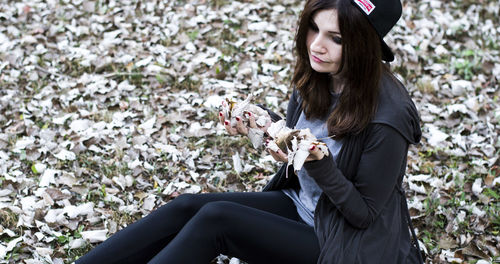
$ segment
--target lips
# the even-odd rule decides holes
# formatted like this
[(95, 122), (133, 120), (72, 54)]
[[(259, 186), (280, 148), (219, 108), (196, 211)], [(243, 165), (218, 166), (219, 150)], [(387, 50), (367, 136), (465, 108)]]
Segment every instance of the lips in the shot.
[(311, 57), (313, 60), (314, 61), (317, 63), (323, 63), (326, 62), (317, 57), (313, 55), (311, 55)]

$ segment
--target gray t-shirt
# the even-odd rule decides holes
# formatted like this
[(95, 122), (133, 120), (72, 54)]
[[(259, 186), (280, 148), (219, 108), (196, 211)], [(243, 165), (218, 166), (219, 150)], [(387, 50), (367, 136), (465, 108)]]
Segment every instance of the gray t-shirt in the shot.
[[(310, 177), (304, 167), (297, 174), (300, 185), (300, 190), (290, 189), (286, 189), (282, 190), (286, 195), (292, 199), (297, 208), (297, 212), (304, 222), (311, 226), (314, 226), (314, 212), (318, 201), (322, 191), (313, 178)], [(326, 121), (327, 118), (321, 119), (312, 119), (310, 120), (306, 119), (304, 112), (302, 112), (295, 127), (297, 129), (309, 128), (315, 137), (327, 145), (334, 160), (335, 160), (342, 146), (342, 140), (338, 141), (328, 137), (328, 133)], [(338, 99), (338, 95), (334, 95), (333, 94), (335, 105)]]

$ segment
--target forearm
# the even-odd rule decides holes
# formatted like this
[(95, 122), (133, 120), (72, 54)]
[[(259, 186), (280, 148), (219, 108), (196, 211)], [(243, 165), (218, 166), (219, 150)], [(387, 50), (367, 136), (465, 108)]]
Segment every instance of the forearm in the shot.
[(317, 183), (329, 199), (352, 225), (361, 228), (366, 228), (375, 220), (381, 210), (387, 202), (393, 191), (399, 177), (404, 171), (408, 143), (398, 132), (388, 126), (380, 125), (373, 129), (363, 147), (363, 151), (354, 174), (347, 177), (338, 167), (336, 163), (330, 155), (318, 161), (310, 162), (303, 164), (309, 175), (314, 178)]
[(310, 176), (314, 178), (316, 182), (327, 196), (332, 203), (333, 203), (346, 219), (349, 222), (353, 225), (359, 228), (366, 228), (371, 222), (370, 211), (360, 193), (356, 189), (353, 183), (347, 179), (337, 167), (336, 163), (330, 155), (321, 160), (304, 163), (304, 167)]

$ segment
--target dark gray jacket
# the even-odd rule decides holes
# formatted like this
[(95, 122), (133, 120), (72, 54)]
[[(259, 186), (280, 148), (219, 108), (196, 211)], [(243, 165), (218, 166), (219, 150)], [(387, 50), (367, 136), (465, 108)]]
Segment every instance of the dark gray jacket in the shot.
[[(342, 148), (336, 161), (330, 156), (318, 161), (308, 162), (303, 165), (323, 191), (315, 211), (315, 230), (319, 240), (321, 251), (318, 263), (371, 263), (397, 264), (412, 262), (407, 258), (414, 258), (415, 251), (411, 243), (408, 229), (406, 200), (401, 191), (401, 185), (406, 166), (408, 146), (419, 142), (421, 135), (418, 113), (405, 87), (392, 76), (384, 75), (381, 82), (377, 111), (371, 124), (359, 134), (349, 136), (344, 139)], [(298, 187), (298, 180), (291, 167), (287, 179), (285, 171), (288, 164), (284, 164), (263, 190), (267, 191)], [(288, 127), (293, 128), (302, 112), (301, 99), (297, 91), (293, 91), (288, 107), (286, 121)]]

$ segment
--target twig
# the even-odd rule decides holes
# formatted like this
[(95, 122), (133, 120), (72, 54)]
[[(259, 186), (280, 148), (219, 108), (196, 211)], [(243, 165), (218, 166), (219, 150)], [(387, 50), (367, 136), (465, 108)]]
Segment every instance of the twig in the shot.
[(36, 69), (45, 73), (57, 76), (58, 77), (63, 77), (70, 78), (69, 76), (57, 73), (51, 72), (45, 69), (38, 65), (35, 65), (35, 69)]
[(156, 76), (159, 74), (175, 75), (171, 72), (155, 72), (157, 73), (151, 72), (113, 72), (115, 73), (111, 73), (103, 75), (103, 77), (108, 78), (114, 77), (117, 76), (130, 76), (134, 75), (151, 76)]

